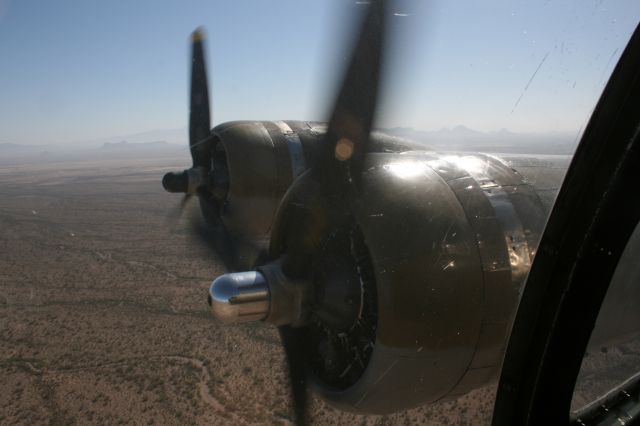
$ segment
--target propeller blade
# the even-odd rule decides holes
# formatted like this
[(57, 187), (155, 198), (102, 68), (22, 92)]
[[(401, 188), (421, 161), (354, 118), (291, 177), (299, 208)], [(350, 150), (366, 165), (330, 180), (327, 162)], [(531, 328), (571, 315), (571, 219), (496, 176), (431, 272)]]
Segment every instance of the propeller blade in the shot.
[(368, 8), (340, 90), (333, 108), (324, 141), (321, 159), (314, 171), (328, 190), (333, 193), (340, 192), (349, 184), (359, 177), (375, 114), (381, 76), (385, 25), (385, 0), (372, 1)]
[(189, 194), (185, 194), (185, 196), (181, 198), (180, 203), (168, 213), (167, 218), (168, 225), (169, 229), (173, 232), (177, 226), (178, 222), (182, 216), (185, 208), (190, 200), (192, 196)]
[(302, 426), (306, 424), (307, 399), (307, 388), (306, 384), (307, 380), (306, 364), (305, 341), (304, 331), (301, 329), (293, 328), (289, 326), (281, 326), (279, 330), (285, 353), (288, 369), (291, 386), (291, 393), (296, 426)]
[(210, 110), (206, 66), (204, 54), (204, 33), (202, 29), (198, 28), (191, 34), (192, 44), (191, 81), (190, 104), (189, 131), (189, 142), (191, 154), (193, 161), (193, 167), (200, 167), (209, 168), (211, 159), (211, 144), (207, 142), (210, 132)]
[[(311, 171), (338, 209), (348, 207), (352, 204), (353, 186), (359, 179), (375, 113), (382, 70), (383, 40), (385, 29), (385, 0), (373, 0), (367, 10), (344, 78), (337, 96), (321, 149), (318, 162), (312, 166)], [(302, 424), (306, 421), (307, 387), (306, 353), (307, 343), (306, 329), (282, 326), (280, 332), (288, 363), (295, 416), (298, 424)]]

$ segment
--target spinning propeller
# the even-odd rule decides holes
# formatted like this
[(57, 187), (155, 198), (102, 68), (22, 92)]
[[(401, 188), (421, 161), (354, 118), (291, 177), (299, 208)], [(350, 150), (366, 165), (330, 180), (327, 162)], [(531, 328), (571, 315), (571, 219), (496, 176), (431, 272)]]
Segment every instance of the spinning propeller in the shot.
[[(362, 167), (375, 114), (381, 74), (385, 25), (385, 1), (373, 1), (368, 7), (347, 71), (337, 96), (322, 146), (318, 162), (314, 164), (308, 173), (318, 182), (328, 204), (327, 209), (333, 210), (333, 214), (338, 216), (353, 208), (357, 193)], [(308, 337), (304, 328), (296, 328), (289, 325), (283, 325), (279, 329), (288, 362), (294, 407), (297, 423), (302, 424), (306, 423), (307, 355), (306, 350)]]
[[(336, 297), (319, 303), (314, 299), (312, 285), (308, 280), (309, 262), (324, 258), (318, 251), (317, 241), (300, 239), (300, 235), (306, 234), (313, 219), (295, 209), (304, 204), (318, 208), (305, 208), (313, 216), (315, 210), (332, 229), (349, 229), (349, 220), (357, 203), (361, 173), (375, 114), (381, 76), (386, 13), (384, 1), (373, 1), (367, 7), (345, 76), (338, 91), (327, 130), (320, 144), (311, 168), (297, 179), (289, 189), (281, 203), (276, 218), (269, 253), (270, 262), (254, 271), (226, 274), (215, 280), (210, 291), (210, 301), (214, 314), (221, 319), (230, 322), (241, 322), (261, 319), (279, 326), (288, 365), (296, 420), (298, 424), (305, 424), (306, 418), (308, 375), (308, 330), (305, 326), (313, 315), (325, 318), (334, 325), (347, 327), (360, 317), (351, 307), (341, 309), (346, 297), (360, 297), (360, 287), (335, 290)], [(345, 253), (350, 260), (342, 263), (329, 255), (328, 270), (337, 270), (335, 274), (330, 273), (323, 279), (339, 286), (343, 279), (353, 273), (352, 251)], [(337, 248), (354, 236), (346, 230), (338, 243), (330, 241)], [(292, 238), (278, 236), (278, 229)], [(296, 276), (307, 276), (296, 282)], [(324, 252), (336, 252), (327, 248)]]
[[(350, 228), (354, 210), (357, 206), (364, 158), (367, 151), (375, 113), (382, 71), (385, 22), (388, 18), (384, 0), (377, 0), (367, 5), (345, 75), (339, 88), (326, 132), (315, 149), (310, 168), (299, 176), (288, 189), (278, 208), (273, 229), (296, 237), (305, 233), (308, 221), (294, 209), (301, 204), (294, 202), (311, 194), (304, 202), (319, 206), (317, 210), (325, 222), (339, 230), (320, 252), (317, 245), (305, 245), (307, 240), (271, 235), (269, 251), (270, 262), (254, 271), (227, 274), (218, 278), (211, 287), (210, 300), (214, 313), (223, 320), (234, 322), (263, 319), (279, 327), (288, 365), (296, 422), (303, 425), (306, 421), (308, 376), (308, 342), (311, 337), (306, 325), (314, 315), (337, 328), (349, 327), (368, 313), (355, 309), (361, 302), (345, 307), (344, 300), (357, 298), (376, 290), (350, 285), (340, 289), (345, 279), (370, 267), (358, 264), (363, 243), (360, 235)], [(221, 218), (221, 206), (225, 203), (230, 181), (226, 162), (215, 157), (228, 154), (220, 143), (224, 130), (211, 132), (209, 101), (202, 31), (196, 30), (192, 36), (192, 65), (190, 103), (189, 142), (193, 165), (185, 171), (167, 173), (161, 180), (166, 191), (186, 194), (177, 209), (176, 218), (181, 214), (188, 200), (194, 195), (199, 196), (205, 217), (217, 219), (221, 226), (211, 227), (191, 223), (191, 232), (217, 254), (230, 268), (240, 246), (226, 229)], [(327, 296), (320, 302), (311, 302), (313, 290), (310, 282), (298, 285), (292, 280), (298, 270), (309, 271), (309, 259), (318, 259), (326, 264), (329, 273), (320, 279), (334, 295)], [(335, 253), (341, 254), (347, 261), (336, 259)], [(288, 135), (285, 139), (291, 150), (291, 139)], [(366, 309), (375, 310), (370, 303)]]

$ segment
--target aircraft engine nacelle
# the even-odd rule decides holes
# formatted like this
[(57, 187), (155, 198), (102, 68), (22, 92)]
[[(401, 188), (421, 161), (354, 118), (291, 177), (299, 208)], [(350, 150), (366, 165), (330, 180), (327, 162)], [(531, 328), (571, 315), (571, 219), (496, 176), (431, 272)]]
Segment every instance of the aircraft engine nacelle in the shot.
[[(241, 238), (263, 239), (268, 237), (279, 202), (293, 180), (308, 168), (308, 147), (315, 143), (316, 136), (308, 126), (305, 133), (301, 127), (282, 122), (235, 121), (218, 125), (211, 131), (212, 145), (212, 187), (215, 188), (218, 181), (222, 180), (226, 181), (226, 189), (217, 195), (214, 189), (209, 197), (201, 197), (205, 218), (214, 223), (221, 221), (229, 232)], [(208, 208), (211, 201), (218, 210)]]
[(334, 209), (333, 195), (326, 193), (310, 171), (301, 175), (287, 192), (276, 215), (269, 252), (270, 261), (255, 271), (223, 275), (213, 282), (209, 294), (213, 314), (227, 322), (258, 320), (298, 329), (303, 340), (306, 362), (316, 391), (336, 407), (363, 413), (390, 413), (431, 402), (457, 397), (488, 382), (497, 373), (505, 346), (508, 329), (548, 213), (549, 203), (543, 203), (535, 187), (499, 158), (480, 154), (453, 155), (428, 152), (368, 153), (353, 205), (348, 209)]
[[(221, 124), (212, 129), (209, 137), (205, 142), (210, 148), (210, 167), (193, 168), (182, 173), (168, 173), (163, 182), (165, 188), (172, 192), (198, 193), (203, 214), (208, 223), (224, 226), (226, 232), (240, 242), (251, 242), (245, 248), (243, 259), (236, 259), (241, 266), (252, 267), (257, 255), (256, 250), (266, 248), (277, 209), (283, 196), (293, 181), (313, 164), (318, 146), (321, 142), (327, 127), (324, 123), (289, 121), (235, 121)], [(372, 132), (371, 149), (375, 152), (399, 152), (423, 146), (379, 132)]]

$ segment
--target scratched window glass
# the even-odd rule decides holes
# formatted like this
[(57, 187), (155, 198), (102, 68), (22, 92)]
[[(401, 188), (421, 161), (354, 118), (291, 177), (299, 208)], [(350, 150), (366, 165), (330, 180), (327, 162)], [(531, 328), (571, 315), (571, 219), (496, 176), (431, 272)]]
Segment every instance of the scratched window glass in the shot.
[(633, 1), (506, 2), (396, 1), (216, 1), (58, 2), (0, 0), (0, 423), (271, 424), (490, 424), (495, 388), (513, 316), (546, 221), (574, 151), (604, 87), (640, 17), (640, 3)]

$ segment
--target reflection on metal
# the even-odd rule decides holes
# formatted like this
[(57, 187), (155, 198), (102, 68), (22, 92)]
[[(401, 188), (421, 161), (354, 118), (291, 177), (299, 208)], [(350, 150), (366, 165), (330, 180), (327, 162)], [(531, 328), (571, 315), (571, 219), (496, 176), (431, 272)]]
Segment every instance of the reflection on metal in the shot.
[[(464, 393), (471, 383), (476, 387), (480, 380), (487, 380), (498, 371), (509, 325), (534, 254), (540, 232), (547, 214), (535, 192), (518, 173), (493, 156), (478, 155), (446, 155), (430, 163), (448, 183), (464, 208), (470, 225), (476, 236), (476, 242), (482, 266), (484, 305), (476, 351), (469, 369), (454, 390), (453, 395)], [(534, 216), (537, 220), (529, 221), (528, 216)]]
[(213, 314), (219, 319), (227, 323), (237, 323), (261, 320), (265, 318), (269, 311), (269, 288), (263, 275), (255, 271), (231, 273), (220, 276), (214, 280), (209, 291), (209, 301)]
[(413, 178), (419, 175), (424, 173), (428, 166), (427, 166), (425, 162), (419, 161), (400, 161), (402, 162), (389, 163), (382, 167), (401, 179), (406, 179)]
[(353, 142), (350, 140), (345, 138), (341, 138), (336, 144), (335, 151), (335, 155), (338, 160), (343, 161), (350, 159), (353, 154), (354, 146)]
[(480, 158), (476, 156), (466, 155), (467, 156), (451, 155), (446, 155), (442, 157), (443, 161), (451, 163), (457, 169), (465, 171), (469, 174), (473, 176), (486, 176), (489, 174), (487, 168), (488, 164)]
[(300, 138), (297, 133), (293, 131), (289, 125), (283, 121), (276, 121), (275, 123), (282, 132), (286, 140), (290, 158), (293, 177), (294, 179), (304, 172), (307, 168), (302, 145)]
[[(480, 186), (494, 211), (505, 239), (510, 265), (512, 282), (516, 287), (521, 287), (530, 268), (531, 264), (530, 252), (523, 228), (513, 203), (508, 194), (506, 189), (513, 189), (517, 192), (517, 185), (525, 185), (520, 176), (514, 171), (503, 166), (503, 164), (490, 157), (477, 157), (463, 157), (461, 165)], [(516, 185), (504, 185), (499, 184), (498, 174), (511, 176)]]

